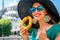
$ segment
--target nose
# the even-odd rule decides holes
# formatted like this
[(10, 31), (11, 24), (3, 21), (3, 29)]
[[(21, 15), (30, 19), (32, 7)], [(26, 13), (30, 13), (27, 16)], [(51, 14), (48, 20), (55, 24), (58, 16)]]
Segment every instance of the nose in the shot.
[(37, 8), (34, 13), (36, 14), (38, 12)]

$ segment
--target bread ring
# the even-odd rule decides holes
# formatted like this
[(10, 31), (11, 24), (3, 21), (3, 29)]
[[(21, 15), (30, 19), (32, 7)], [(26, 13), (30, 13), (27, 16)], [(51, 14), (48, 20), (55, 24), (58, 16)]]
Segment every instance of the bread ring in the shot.
[[(26, 17), (25, 16), (21, 22), (21, 26), (25, 28), (27, 30), (29, 30), (31, 28), (32, 22), (32, 18), (29, 16)], [(24, 25), (27, 20), (29, 20), (29, 24), (25, 27)]]

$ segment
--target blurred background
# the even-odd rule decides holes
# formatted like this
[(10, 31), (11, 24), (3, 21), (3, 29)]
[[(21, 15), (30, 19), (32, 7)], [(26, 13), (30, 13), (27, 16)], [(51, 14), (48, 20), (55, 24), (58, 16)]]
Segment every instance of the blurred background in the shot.
[[(21, 20), (18, 15), (17, 8), (18, 2), (21, 0), (0, 0), (0, 40), (2, 40), (1, 36), (2, 37), (4, 37), (8, 36), (13, 37), (11, 36), (15, 37), (16, 35), (16, 38), (20, 36), (19, 33), (19, 28), (21, 21)], [(60, 16), (60, 7), (59, 3), (60, 5), (60, 0), (50, 0), (53, 2), (57, 9), (59, 13)], [(31, 30), (33, 29), (29, 30), (30, 34), (31, 32)], [(18, 39), (13, 39), (16, 40), (20, 40)], [(59, 25), (60, 23), (60, 22), (58, 23)], [(12, 38), (11, 40), (13, 40)]]
[[(11, 23), (10, 26), (11, 24), (11, 30), (10, 28), (11, 34), (18, 34), (19, 30), (20, 21), (21, 21), (18, 15), (17, 11), (17, 7), (18, 3), (20, 0), (0, 0), (0, 19), (4, 19), (3, 21), (6, 22), (4, 20), (5, 20), (9, 19)], [(8, 29), (7, 28), (7, 30), (8, 30)]]

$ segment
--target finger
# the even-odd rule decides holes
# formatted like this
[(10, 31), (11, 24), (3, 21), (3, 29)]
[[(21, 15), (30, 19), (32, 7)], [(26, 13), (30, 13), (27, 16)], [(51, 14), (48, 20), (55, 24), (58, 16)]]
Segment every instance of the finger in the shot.
[(21, 28), (23, 26), (18, 27)]
[(20, 30), (25, 29), (21, 27)]
[(24, 30), (21, 30), (20, 32), (21, 36), (24, 32)]
[(20, 30), (21, 34), (23, 31), (27, 31), (23, 28), (24, 29)]
[(20, 29), (20, 30), (25, 29), (25, 28), (21, 26)]
[(21, 28), (25, 28), (22, 26), (18, 27)]
[(19, 35), (23, 35), (26, 31), (23, 31), (19, 33), (21, 34)]
[(41, 33), (41, 31), (39, 31), (36, 38), (38, 38)]

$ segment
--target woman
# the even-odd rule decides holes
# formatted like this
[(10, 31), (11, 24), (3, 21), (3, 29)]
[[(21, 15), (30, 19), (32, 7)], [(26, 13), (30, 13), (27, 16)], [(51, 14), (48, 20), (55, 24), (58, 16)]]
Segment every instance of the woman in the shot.
[[(34, 21), (32, 27), (35, 28), (36, 28), (36, 29), (32, 31), (31, 35), (31, 39), (30, 40), (59, 40), (60, 36), (60, 25), (56, 24), (59, 22), (59, 15), (55, 7), (51, 1), (49, 0), (21, 0), (19, 3), (17, 9), (18, 7), (18, 13), (21, 19), (23, 19), (25, 17), (31, 15), (29, 16), (33, 16), (33, 20), (34, 19), (38, 21)], [(21, 27), (20, 28), (20, 33), (24, 40), (29, 40), (28, 36), (28, 31), (25, 29)], [(34, 24), (34, 22), (35, 22), (35, 23)]]

